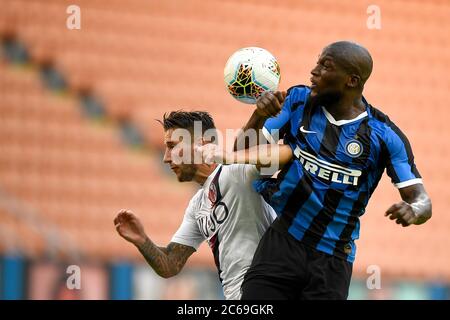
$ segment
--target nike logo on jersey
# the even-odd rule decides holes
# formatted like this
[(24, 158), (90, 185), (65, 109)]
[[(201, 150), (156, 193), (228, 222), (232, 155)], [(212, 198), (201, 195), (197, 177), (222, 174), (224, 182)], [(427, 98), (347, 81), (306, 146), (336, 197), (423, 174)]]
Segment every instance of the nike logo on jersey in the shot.
[(318, 132), (314, 131), (311, 131), (304, 129), (304, 126), (301, 126), (300, 129), (301, 132), (306, 133), (314, 133), (314, 134)]

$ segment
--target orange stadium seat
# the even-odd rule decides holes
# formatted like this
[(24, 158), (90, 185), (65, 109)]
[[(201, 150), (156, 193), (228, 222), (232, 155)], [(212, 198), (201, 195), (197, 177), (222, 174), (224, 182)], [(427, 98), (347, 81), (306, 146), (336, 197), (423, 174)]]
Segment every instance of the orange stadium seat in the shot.
[[(169, 223), (168, 230), (175, 230), (180, 222), (186, 204), (192, 192), (189, 187), (177, 187), (174, 191), (168, 179), (161, 175), (156, 159), (150, 161), (137, 154), (131, 155), (119, 140), (117, 130), (90, 124), (81, 117), (79, 109), (70, 98), (56, 97), (35, 88), (40, 86), (37, 76), (30, 77), (30, 72), (10, 69), (2, 65), (0, 80), (2, 97), (2, 119), (1, 123), (2, 151), (0, 158), (2, 164), (0, 174), (3, 187), (21, 200), (34, 206), (42, 219), (54, 223), (64, 232), (78, 240), (86, 239), (80, 248), (82, 254), (94, 255), (98, 251), (104, 251), (98, 241), (91, 245), (95, 232), (98, 227), (111, 233), (113, 241), (122, 242), (115, 233), (112, 222), (115, 212), (123, 207), (133, 207), (135, 202), (139, 204), (137, 213), (144, 215), (151, 211), (156, 217), (151, 219), (161, 225), (160, 217), (169, 213), (178, 219), (165, 220)], [(180, 201), (166, 206), (160, 203), (163, 196), (174, 197)], [(23, 240), (26, 244), (30, 236), (17, 228), (18, 237), (24, 236)], [(129, 249), (123, 256), (136, 258), (136, 253)], [(31, 248), (35, 254), (45, 250), (45, 246)], [(168, 241), (168, 233), (159, 236), (159, 241)], [(31, 95), (19, 94), (24, 89), (30, 89)], [(72, 230), (84, 229), (76, 233), (72, 235)], [(158, 229), (153, 222), (152, 228)]]

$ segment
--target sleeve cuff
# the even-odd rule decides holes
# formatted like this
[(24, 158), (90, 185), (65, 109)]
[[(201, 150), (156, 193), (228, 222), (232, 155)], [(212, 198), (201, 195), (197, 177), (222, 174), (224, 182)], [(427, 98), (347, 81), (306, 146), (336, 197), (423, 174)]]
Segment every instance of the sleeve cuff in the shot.
[(398, 183), (394, 184), (395, 187), (399, 189), (407, 187), (412, 185), (419, 184), (423, 184), (423, 182), (421, 178), (415, 178), (417, 179), (413, 179)]

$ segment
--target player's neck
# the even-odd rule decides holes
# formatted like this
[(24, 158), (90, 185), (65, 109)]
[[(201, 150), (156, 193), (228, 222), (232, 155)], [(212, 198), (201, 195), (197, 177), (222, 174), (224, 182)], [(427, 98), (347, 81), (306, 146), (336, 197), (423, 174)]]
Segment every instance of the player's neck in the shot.
[(210, 165), (206, 164), (203, 164), (199, 165), (196, 173), (193, 179), (193, 181), (201, 185), (203, 185), (207, 179), (213, 172), (216, 168), (218, 164), (214, 164), (216, 163)]
[(331, 114), (336, 121), (343, 120), (350, 120), (356, 117), (365, 111), (365, 106), (362, 100), (362, 96), (360, 95), (356, 97), (352, 96), (348, 97), (344, 96), (338, 101), (335, 103), (326, 105), (325, 107), (327, 111)]

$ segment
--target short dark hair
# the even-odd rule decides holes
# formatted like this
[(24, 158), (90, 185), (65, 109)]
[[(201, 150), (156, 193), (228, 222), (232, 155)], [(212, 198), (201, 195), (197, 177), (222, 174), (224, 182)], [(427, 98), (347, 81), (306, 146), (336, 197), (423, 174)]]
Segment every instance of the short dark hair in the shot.
[(373, 67), (373, 61), (371, 56), (368, 50), (364, 47), (356, 43), (349, 41), (340, 41), (332, 43), (325, 48), (337, 61), (348, 73), (354, 73), (358, 75), (361, 79), (363, 85), (367, 81), (371, 74)]
[[(193, 130), (195, 122), (201, 122), (201, 126), (202, 134), (206, 131), (210, 129), (215, 130), (216, 128), (213, 119), (209, 113), (204, 111), (187, 111), (179, 110), (175, 111), (172, 111), (163, 115), (163, 121), (156, 120), (162, 124), (165, 131), (172, 129), (177, 129), (179, 128), (189, 130)], [(215, 131), (214, 134), (215, 137)]]

